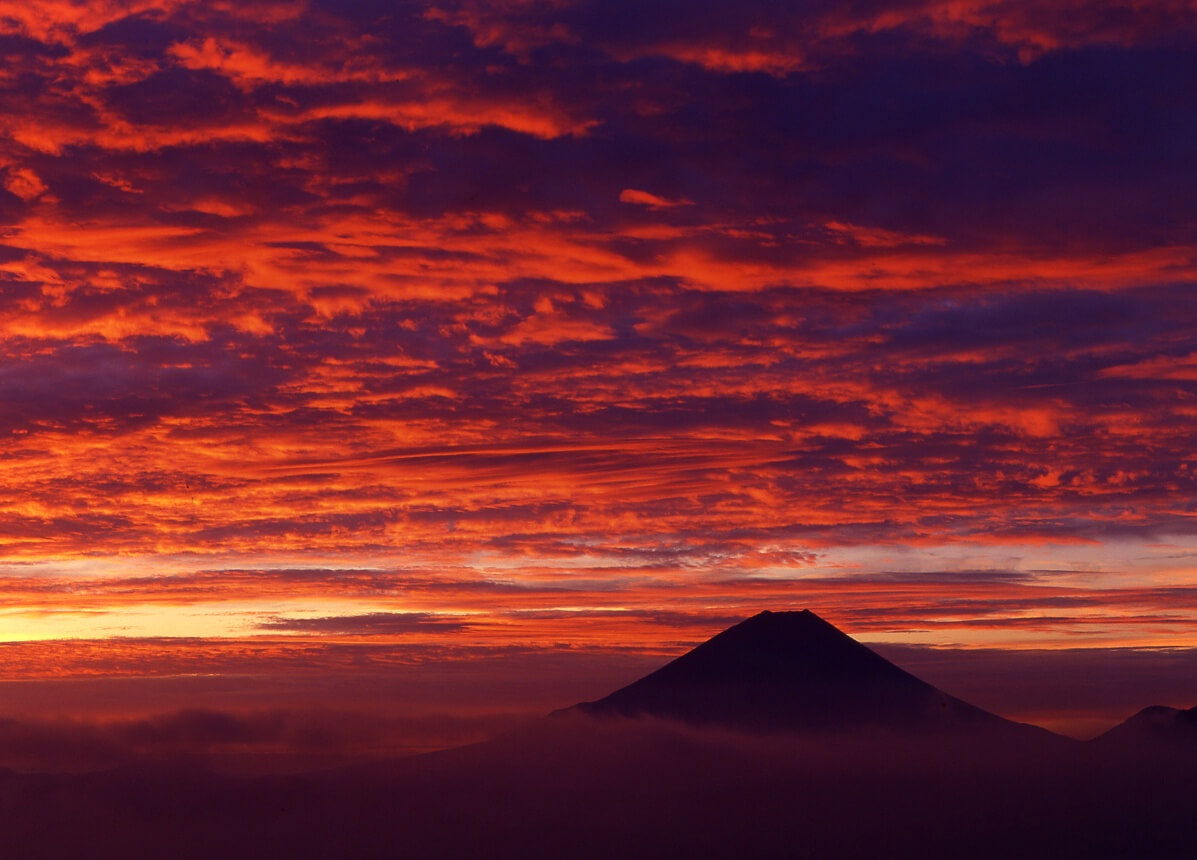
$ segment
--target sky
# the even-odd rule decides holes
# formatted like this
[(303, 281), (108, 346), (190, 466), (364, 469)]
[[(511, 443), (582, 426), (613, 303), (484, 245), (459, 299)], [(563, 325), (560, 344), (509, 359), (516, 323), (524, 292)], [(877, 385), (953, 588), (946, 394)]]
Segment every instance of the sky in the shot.
[[(1154, 696), (1196, 704), (1197, 594), (1197, 301), (1197, 6), (1187, 0), (804, 0), (530, 0), (402, 2), (0, 2), (0, 648), (5, 711), (15, 719), (142, 719), (203, 706), (227, 715), (322, 704), (398, 719), (494, 720), (601, 695), (760, 609), (810, 608), (852, 634), (1005, 708), (1046, 722), (1123, 717)], [(1032, 651), (1046, 668), (1010, 673)]]

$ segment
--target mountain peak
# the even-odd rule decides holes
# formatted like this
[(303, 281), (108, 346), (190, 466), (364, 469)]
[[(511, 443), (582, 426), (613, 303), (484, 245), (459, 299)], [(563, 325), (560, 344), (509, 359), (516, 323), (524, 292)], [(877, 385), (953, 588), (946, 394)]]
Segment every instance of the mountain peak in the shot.
[(912, 681), (916, 680), (808, 609), (790, 611), (763, 611), (725, 630), (645, 679), (655, 685), (720, 684), (837, 682), (887, 676)]
[(649, 716), (702, 725), (716, 725), (747, 730), (843, 732), (872, 727), (901, 731), (976, 728), (1008, 732), (1049, 733), (1008, 721), (947, 695), (894, 665), (808, 609), (792, 611), (763, 611), (721, 632), (660, 669), (598, 701), (580, 704), (575, 710), (597, 716)]

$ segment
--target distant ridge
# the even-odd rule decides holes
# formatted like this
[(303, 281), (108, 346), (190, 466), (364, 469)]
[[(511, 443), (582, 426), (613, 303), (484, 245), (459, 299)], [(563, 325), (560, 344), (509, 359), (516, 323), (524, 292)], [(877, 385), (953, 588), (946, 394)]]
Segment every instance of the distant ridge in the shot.
[(857, 732), (870, 728), (893, 731), (1000, 735), (1011, 738), (1065, 740), (1043, 729), (1009, 721), (946, 694), (897, 667), (807, 609), (799, 611), (764, 611), (722, 632), (653, 673), (597, 701), (580, 704), (568, 710), (597, 716), (656, 717), (697, 725), (714, 725), (753, 731)]
[(1184, 709), (1162, 706), (1149, 706), (1091, 741), (1094, 745), (1111, 749), (1140, 750), (1154, 749), (1161, 752), (1184, 750), (1197, 755), (1197, 707)]

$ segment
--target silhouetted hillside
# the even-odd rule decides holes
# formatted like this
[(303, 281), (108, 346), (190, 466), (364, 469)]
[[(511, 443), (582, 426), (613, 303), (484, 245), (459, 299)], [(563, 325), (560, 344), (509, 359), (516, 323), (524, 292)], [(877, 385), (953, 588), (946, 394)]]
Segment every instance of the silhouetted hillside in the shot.
[(1125, 751), (1156, 749), (1161, 752), (1186, 753), (1197, 758), (1197, 708), (1181, 709), (1163, 706), (1149, 706), (1090, 742), (1096, 746)]

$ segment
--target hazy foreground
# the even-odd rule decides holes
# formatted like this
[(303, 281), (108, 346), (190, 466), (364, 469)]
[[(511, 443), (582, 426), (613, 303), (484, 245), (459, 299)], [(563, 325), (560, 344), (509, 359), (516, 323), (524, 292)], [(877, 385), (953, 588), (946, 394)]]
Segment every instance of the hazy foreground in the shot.
[(0, 775), (0, 856), (29, 858), (104, 857), (513, 857), (1159, 857), (1188, 856), (1196, 843), (1197, 749), (1192, 712), (1150, 710), (1100, 740), (1083, 744), (1001, 719), (940, 692), (881, 659), (809, 613), (770, 613), (748, 620), (640, 682), (595, 703), (570, 709), (492, 741), (456, 750), (315, 774), (239, 779), (176, 764), (86, 775)]

